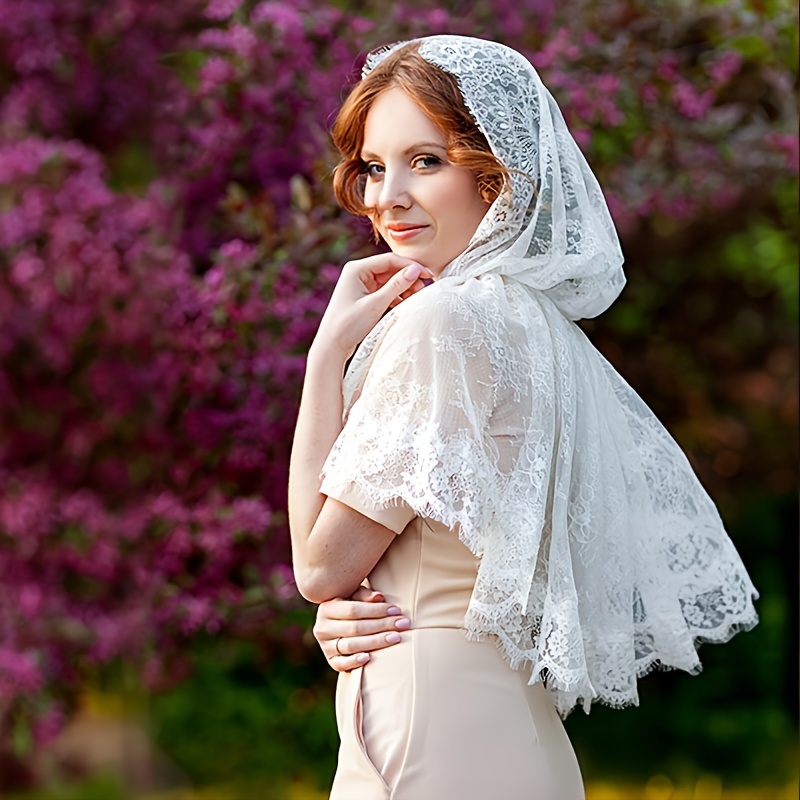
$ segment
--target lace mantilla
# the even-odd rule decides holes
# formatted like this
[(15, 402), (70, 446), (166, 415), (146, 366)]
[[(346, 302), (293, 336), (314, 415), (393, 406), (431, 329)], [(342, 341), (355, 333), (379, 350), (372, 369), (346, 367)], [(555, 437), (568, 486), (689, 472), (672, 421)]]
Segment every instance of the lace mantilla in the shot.
[(635, 393), (548, 298), (494, 275), (476, 279), (444, 278), (400, 306), (380, 323), (357, 353), (346, 381), (347, 423), (325, 465), (322, 491), (336, 494), (355, 485), (377, 508), (405, 502), (418, 514), (457, 529), (461, 540), (482, 560), (465, 624), (469, 637), (494, 639), (513, 667), (528, 666), (532, 680), (545, 680), (564, 716), (579, 702), (587, 709), (595, 700), (619, 707), (637, 702), (636, 678), (657, 665), (697, 672), (701, 667), (694, 647), (699, 640), (722, 641), (757, 622), (752, 602), (756, 592), (711, 503), (677, 445)]
[[(420, 56), (456, 77), (467, 107), (499, 160), (511, 171), (511, 185), (493, 203), (464, 253), (449, 265), (444, 274), (471, 277), (492, 272), (509, 276), (530, 287), (545, 292), (565, 315), (572, 319), (594, 317), (606, 309), (620, 293), (625, 283), (620, 245), (600, 186), (568, 129), (557, 104), (530, 63), (520, 53), (497, 43), (465, 37), (442, 35), (418, 40)], [(409, 42), (401, 42), (370, 54), (364, 68), (365, 75)]]
[[(576, 705), (599, 701), (618, 707), (638, 703), (637, 678), (657, 666), (699, 672), (698, 641), (721, 642), (758, 622), (752, 602), (758, 595), (711, 502), (680, 449), (644, 403), (591, 344), (572, 319), (601, 312), (617, 296), (623, 284), (619, 246), (597, 183), (565, 128), (559, 111), (528, 63), (513, 51), (493, 43), (447, 36), (422, 40), (421, 55), (456, 75), (467, 102), (496, 154), (523, 174), (492, 206), (468, 248), (436, 282), (386, 315), (359, 348), (345, 380), (345, 425), (324, 467), (322, 491), (336, 494), (354, 487), (378, 509), (405, 502), (418, 514), (452, 527), (481, 562), (465, 622), (468, 637), (493, 640), (513, 667), (530, 669), (530, 681), (545, 681), (563, 717)], [(367, 62), (367, 71), (394, 49), (390, 48)]]

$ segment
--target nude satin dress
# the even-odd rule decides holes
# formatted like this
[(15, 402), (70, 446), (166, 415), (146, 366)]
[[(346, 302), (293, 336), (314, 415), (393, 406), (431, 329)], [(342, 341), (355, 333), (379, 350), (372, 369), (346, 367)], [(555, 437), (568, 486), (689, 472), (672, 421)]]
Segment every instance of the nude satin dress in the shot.
[(541, 684), (527, 685), (529, 672), (512, 670), (492, 642), (470, 642), (464, 635), (463, 622), (477, 573), (477, 560), (452, 530), (434, 521), (416, 517), (408, 506), (374, 510), (355, 493), (339, 494), (337, 498), (399, 534), (369, 576), (370, 583), (411, 617), (412, 628), (397, 645), (373, 653), (368, 665), (338, 676), (336, 710), (341, 746), (330, 800), (584, 800), (584, 788), (575, 753), (546, 690)]

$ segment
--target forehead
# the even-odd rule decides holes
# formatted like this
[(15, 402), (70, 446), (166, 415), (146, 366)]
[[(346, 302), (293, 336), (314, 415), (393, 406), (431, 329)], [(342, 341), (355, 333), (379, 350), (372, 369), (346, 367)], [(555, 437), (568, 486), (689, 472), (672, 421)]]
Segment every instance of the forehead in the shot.
[(396, 86), (379, 93), (373, 102), (365, 120), (363, 150), (375, 153), (383, 151), (403, 151), (421, 142), (438, 144), (446, 149), (447, 141), (443, 132), (417, 103), (404, 91)]

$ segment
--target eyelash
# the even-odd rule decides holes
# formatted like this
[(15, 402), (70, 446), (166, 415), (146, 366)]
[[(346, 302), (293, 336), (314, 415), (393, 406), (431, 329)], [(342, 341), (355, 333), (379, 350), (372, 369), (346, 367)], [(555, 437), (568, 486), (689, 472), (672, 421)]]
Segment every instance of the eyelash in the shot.
[(375, 174), (371, 171), (376, 168), (380, 168), (380, 165), (373, 162), (368, 163), (364, 162), (361, 168), (361, 173), (371, 178), (375, 178)]
[[(429, 162), (423, 165), (426, 169), (434, 167), (443, 163), (441, 159), (433, 155), (427, 154), (415, 157), (412, 161), (412, 168), (419, 162)], [(383, 169), (382, 165), (374, 162), (362, 162), (361, 173), (374, 179), (376, 176), (372, 171), (374, 168)]]
[(441, 159), (433, 155), (426, 154), (414, 159), (413, 164), (419, 161), (427, 161), (432, 162), (426, 165), (428, 167), (436, 166), (442, 163)]

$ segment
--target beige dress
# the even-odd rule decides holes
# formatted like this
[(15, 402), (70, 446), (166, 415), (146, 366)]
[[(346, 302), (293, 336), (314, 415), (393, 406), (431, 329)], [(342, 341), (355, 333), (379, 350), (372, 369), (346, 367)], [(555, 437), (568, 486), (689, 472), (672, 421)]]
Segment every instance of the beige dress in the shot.
[(340, 494), (337, 498), (400, 533), (371, 573), (369, 581), (412, 618), (412, 628), (398, 645), (373, 653), (367, 666), (339, 676), (336, 703), (341, 749), (330, 800), (581, 800), (585, 795), (577, 759), (547, 692), (541, 684), (527, 685), (529, 672), (512, 670), (492, 643), (468, 641), (463, 632), (463, 620), (476, 578), (477, 560), (451, 530), (436, 522), (414, 516), (408, 506), (379, 510), (367, 509), (356, 494)]

